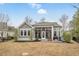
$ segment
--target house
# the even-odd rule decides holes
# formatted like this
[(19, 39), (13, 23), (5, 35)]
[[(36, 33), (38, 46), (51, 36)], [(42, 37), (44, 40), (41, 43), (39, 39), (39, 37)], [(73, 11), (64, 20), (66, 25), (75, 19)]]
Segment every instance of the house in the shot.
[(32, 35), (31, 33), (32, 31), (32, 26), (29, 24), (25, 22), (24, 22), (19, 26), (18, 31), (18, 39), (16, 40), (21, 41), (23, 41), (32, 40), (31, 34)]
[(6, 38), (7, 40), (7, 32), (8, 28), (7, 29), (8, 25), (7, 27), (7, 23), (3, 22), (0, 22), (0, 40), (2, 38)]
[(9, 36), (13, 37), (15, 33), (14, 30), (15, 32), (15, 28), (11, 26), (8, 26), (6, 22), (0, 22), (0, 41), (4, 39), (8, 39), (8, 35)]
[(16, 30), (13, 26), (8, 26), (8, 37), (9, 37), (13, 38), (15, 35), (15, 31), (16, 33), (15, 29)]
[(24, 41), (35, 40), (48, 41), (53, 41), (54, 39), (58, 39), (58, 41), (61, 37), (61, 29), (62, 27), (58, 24), (55, 22), (39, 22), (35, 24), (31, 25), (29, 23), (25, 22), (24, 22), (19, 26), (18, 31), (18, 39), (16, 40), (20, 41)]

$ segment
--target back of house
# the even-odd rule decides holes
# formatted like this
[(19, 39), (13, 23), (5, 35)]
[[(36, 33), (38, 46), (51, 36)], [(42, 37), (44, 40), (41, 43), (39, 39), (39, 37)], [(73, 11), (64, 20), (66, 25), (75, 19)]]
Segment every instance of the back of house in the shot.
[(28, 23), (26, 22), (24, 22), (19, 26), (18, 31), (18, 39), (16, 40), (21, 41), (28, 41), (35, 40), (48, 41), (53, 41), (54, 39), (61, 40), (61, 28), (62, 28), (58, 23), (54, 22), (39, 22), (35, 24), (31, 25)]

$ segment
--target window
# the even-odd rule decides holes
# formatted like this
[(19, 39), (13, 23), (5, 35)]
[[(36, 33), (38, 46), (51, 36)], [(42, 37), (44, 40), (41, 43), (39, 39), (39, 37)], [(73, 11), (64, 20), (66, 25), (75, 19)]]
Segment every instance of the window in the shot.
[(39, 38), (37, 36), (37, 30), (35, 30), (35, 38)]
[(41, 38), (41, 33), (39, 29), (38, 34), (38, 38)]
[(26, 30), (24, 30), (24, 36), (26, 36)]
[(30, 30), (28, 30), (28, 36), (30, 36)]
[(23, 36), (30, 36), (30, 30), (26, 29), (22, 29), (24, 30), (20, 30), (20, 35)]
[(21, 30), (21, 36), (23, 36), (23, 30)]
[(54, 36), (58, 35), (57, 34), (55, 30), (54, 32)]
[(21, 34), (19, 35), (24, 36), (26, 36), (27, 32), (26, 34), (26, 30), (21, 30)]

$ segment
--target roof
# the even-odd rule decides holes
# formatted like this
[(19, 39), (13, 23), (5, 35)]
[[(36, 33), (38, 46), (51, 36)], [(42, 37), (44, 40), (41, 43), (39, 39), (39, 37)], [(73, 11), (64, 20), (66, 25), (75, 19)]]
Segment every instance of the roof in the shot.
[(0, 22), (0, 31), (4, 31), (8, 29), (7, 27), (7, 23), (3, 22)]
[(8, 26), (8, 31), (15, 31), (16, 29), (12, 26)]
[(24, 22), (18, 27), (21, 28), (32, 28), (32, 26), (26, 22)]
[(0, 22), (0, 31), (15, 31), (15, 28), (12, 26), (8, 26), (7, 23), (3, 22)]
[(34, 26), (50, 26), (61, 27), (58, 23), (54, 22), (40, 22), (33, 25)]

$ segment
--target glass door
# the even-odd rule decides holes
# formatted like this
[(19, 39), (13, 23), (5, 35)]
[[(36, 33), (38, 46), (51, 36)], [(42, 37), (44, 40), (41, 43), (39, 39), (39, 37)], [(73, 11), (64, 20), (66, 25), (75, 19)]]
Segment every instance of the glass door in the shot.
[(46, 32), (44, 31), (42, 31), (41, 36), (42, 39), (46, 39)]

